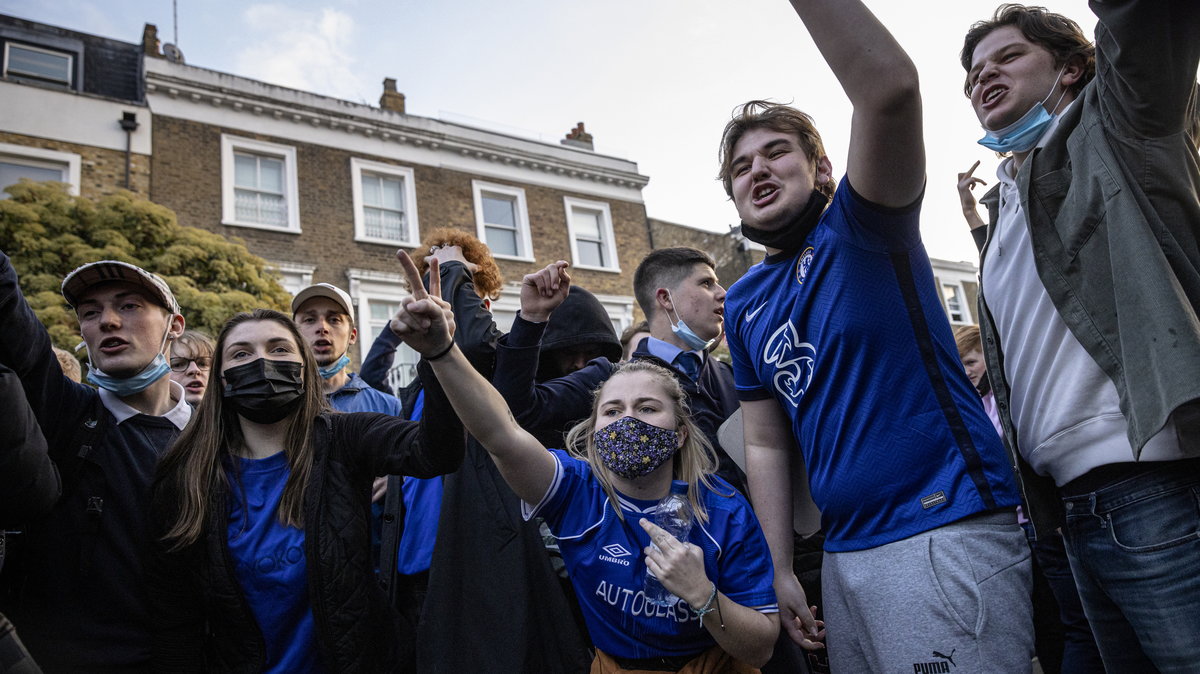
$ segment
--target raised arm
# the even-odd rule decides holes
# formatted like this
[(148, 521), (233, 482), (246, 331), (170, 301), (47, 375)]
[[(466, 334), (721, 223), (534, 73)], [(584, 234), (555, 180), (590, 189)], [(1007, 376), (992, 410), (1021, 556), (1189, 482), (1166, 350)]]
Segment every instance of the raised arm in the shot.
[(423, 289), (419, 273), (406, 253), (401, 251), (397, 254), (414, 294), (402, 303), (391, 327), (410, 346), (427, 358), (446, 395), (466, 428), (490, 453), (505, 480), (520, 499), (530, 503), (538, 503), (549, 489), (556, 470), (555, 460), (536, 439), (517, 424), (500, 394), (474, 369), (453, 341), (454, 320), (450, 305), (440, 298), (440, 280), (437, 260), (431, 261), (431, 281), (428, 293)]
[(789, 636), (802, 647), (811, 650), (823, 648), (822, 622), (814, 620), (813, 613), (803, 589), (793, 572), (793, 505), (790, 464), (791, 458), (796, 449), (787, 418), (774, 398), (742, 402), (747, 477), (751, 500), (769, 547), (775, 572), (774, 584), (780, 611), (780, 619)]
[(561, 434), (569, 424), (589, 415), (594, 390), (609, 376), (612, 368), (605, 363), (594, 362), (568, 375), (540, 383), (536, 381), (542, 337), (552, 314), (565, 300), (569, 292), (570, 280), (565, 261), (559, 261), (523, 278), (521, 290), (521, 310), (510, 333), (499, 340), (492, 382), (514, 413), (519, 424), (536, 435)]
[(1096, 74), (1100, 104), (1109, 120), (1118, 125), (1114, 130), (1124, 135), (1143, 138), (1159, 138), (1186, 131), (1192, 123), (1195, 109), (1193, 100), (1200, 54), (1200, 3), (1195, 0), (1092, 0), (1089, 4), (1099, 20), (1096, 30)]
[(0, 409), (4, 410), (5, 421), (0, 424), (0, 527), (11, 526), (41, 516), (50, 510), (59, 497), (61, 490), (58, 470), (48, 457), (45, 439), (33, 413), (28, 404), (20, 381), (12, 370), (0, 364)]
[(791, 0), (791, 4), (805, 25), (819, 50), (841, 84), (853, 107), (850, 143), (847, 162), (847, 174), (856, 192), (869, 201), (887, 207), (909, 206), (920, 196), (924, 185), (925, 164), (921, 107), (917, 70), (908, 56), (887, 30), (859, 0)]

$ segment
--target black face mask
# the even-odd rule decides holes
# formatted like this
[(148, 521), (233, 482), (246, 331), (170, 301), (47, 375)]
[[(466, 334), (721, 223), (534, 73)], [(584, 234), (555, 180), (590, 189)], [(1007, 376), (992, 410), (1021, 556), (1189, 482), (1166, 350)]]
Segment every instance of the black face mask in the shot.
[(228, 369), (223, 373), (224, 385), (224, 398), (237, 414), (254, 423), (267, 424), (274, 423), (286, 417), (296, 409), (303, 398), (304, 388), (301, 363), (260, 358), (254, 361)]
[(828, 197), (814, 189), (805, 207), (797, 217), (777, 230), (765, 231), (751, 226), (743, 222), (741, 226), (742, 235), (751, 241), (773, 249), (777, 249), (784, 253), (791, 253), (800, 249), (808, 235), (816, 225), (829, 202)]

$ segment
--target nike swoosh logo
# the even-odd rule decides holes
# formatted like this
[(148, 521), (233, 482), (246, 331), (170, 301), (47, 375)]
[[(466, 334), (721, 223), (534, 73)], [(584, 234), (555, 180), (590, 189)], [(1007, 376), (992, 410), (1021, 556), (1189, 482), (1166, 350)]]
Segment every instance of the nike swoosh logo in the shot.
[(761, 311), (766, 305), (766, 302), (765, 302), (752, 311), (747, 311), (745, 314), (745, 320), (748, 322), (753, 320)]

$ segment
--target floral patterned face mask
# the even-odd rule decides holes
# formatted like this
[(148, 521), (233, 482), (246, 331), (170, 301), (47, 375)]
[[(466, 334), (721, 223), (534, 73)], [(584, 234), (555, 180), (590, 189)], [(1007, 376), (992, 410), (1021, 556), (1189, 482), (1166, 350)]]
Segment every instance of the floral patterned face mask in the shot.
[(595, 432), (594, 439), (596, 450), (601, 460), (609, 470), (628, 479), (633, 479), (650, 473), (672, 456), (678, 448), (678, 436), (676, 431), (657, 427), (630, 416), (626, 416)]

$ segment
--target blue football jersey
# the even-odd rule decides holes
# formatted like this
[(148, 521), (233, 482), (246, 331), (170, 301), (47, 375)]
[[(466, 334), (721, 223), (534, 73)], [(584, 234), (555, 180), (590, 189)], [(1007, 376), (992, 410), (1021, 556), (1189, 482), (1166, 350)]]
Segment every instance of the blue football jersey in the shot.
[[(639, 523), (642, 518), (652, 517), (659, 503), (620, 496), (620, 507), (625, 519), (618, 517), (589, 464), (560, 450), (552, 450), (558, 464), (552, 486), (537, 506), (522, 505), (526, 518), (542, 516), (558, 541), (595, 647), (613, 656), (631, 658), (695, 655), (716, 644), (684, 600), (669, 608), (647, 603), (642, 589), (646, 571), (644, 550), (651, 542)], [(714, 478), (719, 494), (706, 489), (701, 496), (710, 521), (694, 524), (688, 541), (703, 549), (707, 577), (731, 600), (766, 613), (777, 612), (769, 550), (757, 520), (744, 497), (722, 480)]]
[(985, 510), (1014, 505), (1020, 502), (1003, 447), (962, 367), (919, 231), (919, 203), (905, 209), (888, 209), (864, 201), (844, 178), (833, 200), (798, 252), (767, 257), (732, 286), (725, 301), (727, 334), (738, 394), (744, 401), (773, 397), (789, 417), (807, 468), (814, 502), (821, 508), (827, 550), (835, 552), (864, 549), (899, 540)]

